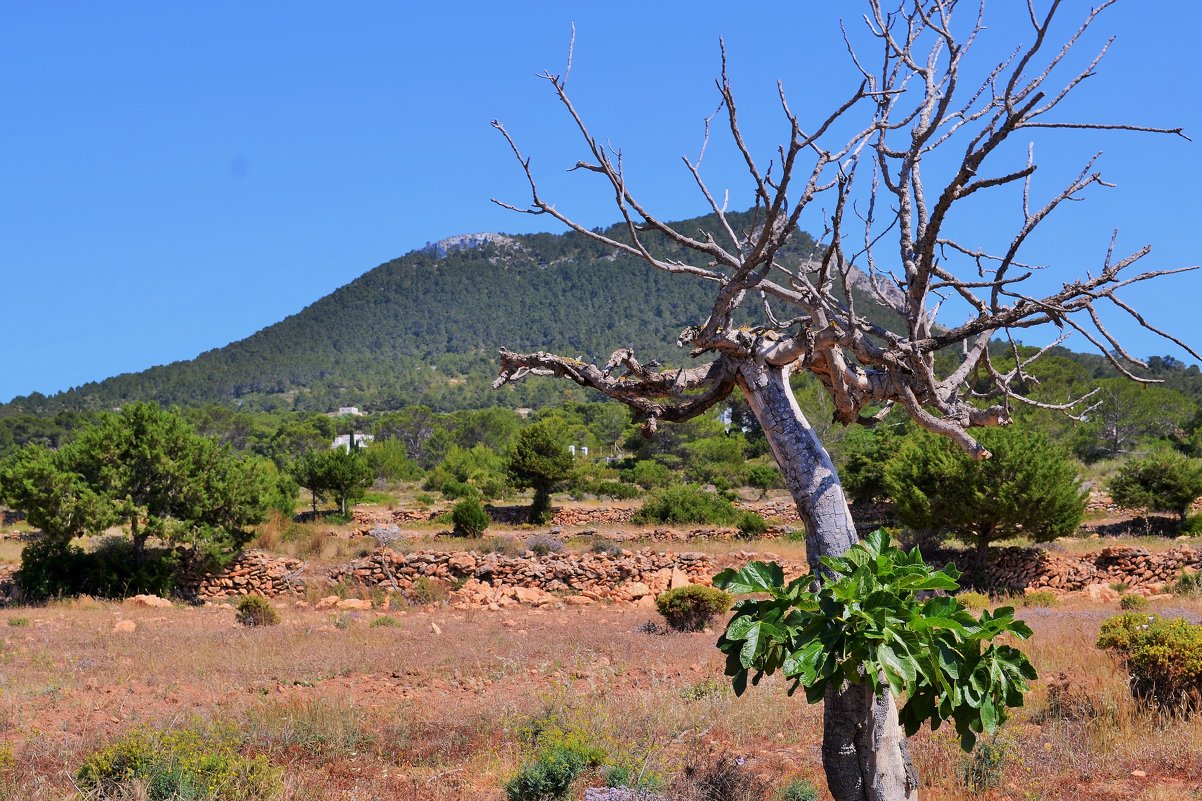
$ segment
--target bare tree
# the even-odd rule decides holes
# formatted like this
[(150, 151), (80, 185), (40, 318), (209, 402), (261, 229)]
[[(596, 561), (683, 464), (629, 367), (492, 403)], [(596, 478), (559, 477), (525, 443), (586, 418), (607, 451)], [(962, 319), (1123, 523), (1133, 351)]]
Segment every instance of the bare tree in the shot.
[[(1016, 402), (1081, 414), (1090, 399), (1050, 407), (1025, 396), (1031, 361), (1012, 340), (1014, 332), (1047, 324), (1079, 334), (1102, 351), (1119, 373), (1140, 382), (1132, 368), (1140, 364), (1105, 327), (1099, 308), (1126, 315), (1198, 357), (1185, 343), (1152, 325), (1116, 293), (1124, 287), (1182, 270), (1137, 271), (1147, 247), (1122, 256), (1113, 241), (1100, 265), (1050, 292), (1030, 290), (1038, 267), (1022, 256), (1031, 236), (1057, 208), (1102, 180), (1091, 157), (1072, 181), (1041, 202), (1032, 183), (1037, 167), (1030, 147), (1024, 162), (998, 168), (1003, 143), (1039, 128), (1184, 134), (1179, 130), (1118, 123), (1060, 120), (1054, 114), (1068, 95), (1093, 75), (1110, 42), (1080, 70), (1061, 78), (1069, 53), (1112, 0), (1100, 3), (1057, 48), (1048, 39), (1060, 0), (1040, 11), (1033, 0), (1025, 5), (1034, 39), (968, 85), (966, 61), (983, 27), (984, 1), (973, 7), (967, 24), (952, 21), (958, 0), (901, 0), (891, 10), (880, 0), (869, 0), (863, 20), (877, 56), (871, 65), (843, 35), (860, 86), (814, 128), (804, 128), (777, 84), (789, 138), (766, 169), (753, 155), (743, 135), (723, 49), (719, 90), (724, 126), (743, 159), (755, 198), (752, 225), (739, 231), (702, 177), (699, 160), (683, 162), (712, 211), (713, 229), (687, 233), (658, 218), (629, 190), (621, 154), (593, 137), (566, 90), (567, 74), (543, 74), (582, 136), (586, 155), (575, 168), (604, 177), (614, 195), (625, 236), (609, 236), (579, 224), (541, 195), (530, 162), (500, 122), (493, 123), (510, 145), (530, 185), (531, 204), (514, 210), (553, 217), (576, 232), (666, 271), (713, 283), (715, 301), (707, 319), (682, 331), (678, 344), (709, 360), (691, 368), (664, 370), (641, 364), (629, 349), (617, 350), (604, 366), (546, 353), (517, 354), (503, 349), (497, 387), (533, 375), (562, 376), (625, 403), (641, 415), (648, 435), (662, 421), (681, 421), (699, 415), (739, 389), (760, 422), (806, 528), (809, 565), (819, 571), (819, 557), (843, 554), (858, 537), (832, 461), (792, 395), (788, 378), (794, 370), (813, 373), (830, 393), (839, 423), (872, 425), (897, 406), (924, 428), (947, 437), (978, 459), (990, 457), (971, 435), (972, 427), (1006, 425)], [(823, 760), (835, 799), (916, 799), (917, 781), (892, 698), (849, 685), (825, 696)], [(971, 246), (950, 229), (950, 212), (976, 193), (1009, 189), (1021, 207), (1021, 224), (997, 253)], [(797, 267), (779, 258), (803, 211), (820, 198), (826, 209), (822, 255)], [(904, 332), (871, 323), (852, 291), (853, 283), (902, 317)], [(940, 326), (935, 319), (944, 300), (970, 310), (966, 322)], [(988, 345), (997, 338), (1010, 341), (1013, 364), (996, 364)], [(943, 375), (936, 370), (935, 353), (958, 348), (959, 362)], [(696, 260), (661, 257), (652, 241), (661, 238)], [(760, 324), (738, 326), (734, 315), (741, 306), (754, 307)], [(935, 175), (950, 157), (954, 166), (948, 180), (928, 183), (924, 165)]]

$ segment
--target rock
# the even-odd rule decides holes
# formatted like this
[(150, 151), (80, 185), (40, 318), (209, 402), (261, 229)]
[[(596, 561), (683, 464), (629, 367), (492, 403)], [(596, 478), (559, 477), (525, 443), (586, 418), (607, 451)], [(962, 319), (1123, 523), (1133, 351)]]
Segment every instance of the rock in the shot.
[(1095, 584), (1088, 584), (1084, 589), (1085, 595), (1091, 601), (1103, 603), (1114, 603), (1118, 601), (1120, 597), (1120, 593), (1103, 584)]
[(625, 585), (621, 588), (630, 596), (632, 600), (637, 600), (646, 596), (653, 594), (651, 589), (645, 582), (637, 581)]
[(581, 606), (593, 604), (593, 599), (583, 595), (573, 595), (564, 597), (563, 600), (566, 604), (570, 605)]
[(1142, 770), (1134, 770), (1130, 772), (1130, 776), (1134, 778), (1147, 778), (1147, 773)]
[(692, 584), (687, 574), (679, 569), (674, 567), (671, 572), (669, 583), (669, 589), (674, 589)]
[(335, 608), (341, 600), (337, 595), (331, 595), (323, 598), (316, 602), (313, 608), (318, 611), (322, 611)]
[(367, 611), (372, 609), (372, 601), (361, 599), (344, 599), (337, 602), (336, 608), (341, 611)]
[(121, 634), (134, 633), (137, 628), (137, 624), (131, 620), (121, 620), (114, 625), (112, 631), (117, 634)]
[(442, 630), (436, 623), (432, 622), (430, 623), (431, 630), (434, 635), (442, 635)]
[(171, 608), (173, 605), (171, 601), (167, 599), (154, 595), (140, 594), (129, 598), (126, 602), (134, 605), (155, 608)]

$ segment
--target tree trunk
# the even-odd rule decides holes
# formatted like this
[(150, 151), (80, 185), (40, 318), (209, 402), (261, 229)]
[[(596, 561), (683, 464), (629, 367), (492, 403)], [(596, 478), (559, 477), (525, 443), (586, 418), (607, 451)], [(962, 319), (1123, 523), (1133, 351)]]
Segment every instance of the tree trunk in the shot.
[[(813, 573), (821, 571), (820, 557), (841, 555), (859, 540), (842, 487), (828, 453), (799, 408), (788, 384), (789, 370), (748, 360), (740, 366), (737, 382), (767, 438), (806, 530), (807, 558)], [(823, 762), (829, 788), (836, 801), (916, 801), (918, 781), (890, 692), (873, 695), (866, 685), (847, 685), (827, 690), (824, 706)]]

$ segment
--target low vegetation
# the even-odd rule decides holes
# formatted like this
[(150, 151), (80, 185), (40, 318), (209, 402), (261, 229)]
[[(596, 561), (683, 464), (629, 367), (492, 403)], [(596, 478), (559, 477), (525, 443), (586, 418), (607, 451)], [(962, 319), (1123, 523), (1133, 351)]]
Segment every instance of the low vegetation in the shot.
[(716, 588), (690, 584), (666, 591), (656, 598), (656, 608), (671, 628), (683, 632), (700, 631), (712, 624), (717, 617), (729, 610), (733, 599), (728, 593)]

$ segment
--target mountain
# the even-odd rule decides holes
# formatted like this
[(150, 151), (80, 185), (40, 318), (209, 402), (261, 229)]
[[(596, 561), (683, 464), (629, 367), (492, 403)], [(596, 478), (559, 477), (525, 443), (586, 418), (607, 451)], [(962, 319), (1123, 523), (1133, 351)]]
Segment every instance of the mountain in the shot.
[[(327, 410), (347, 404), (380, 411), (421, 402), (441, 411), (492, 405), (533, 406), (562, 399), (571, 389), (554, 382), (528, 382), (496, 393), (488, 387), (496, 372), (498, 348), (549, 350), (587, 359), (605, 359), (618, 347), (631, 346), (640, 357), (678, 365), (689, 359), (674, 343), (683, 327), (703, 321), (712, 302), (713, 285), (695, 278), (666, 274), (577, 233), (524, 235), (472, 234), (448, 238), (379, 266), (294, 315), (247, 338), (183, 361), (87, 384), (49, 397), (34, 393), (0, 407), (0, 414), (53, 414), (61, 411), (114, 408), (134, 399), (189, 406), (215, 403), (261, 409)], [(812, 257), (816, 251), (814, 239), (800, 232), (780, 258), (788, 264)], [(717, 230), (713, 217), (679, 222), (680, 231)], [(897, 324), (883, 307), (864, 298), (857, 308), (878, 307), (883, 325)], [(685, 253), (662, 241), (652, 244), (662, 254), (685, 258)], [(753, 223), (749, 215), (732, 215), (735, 226)]]

